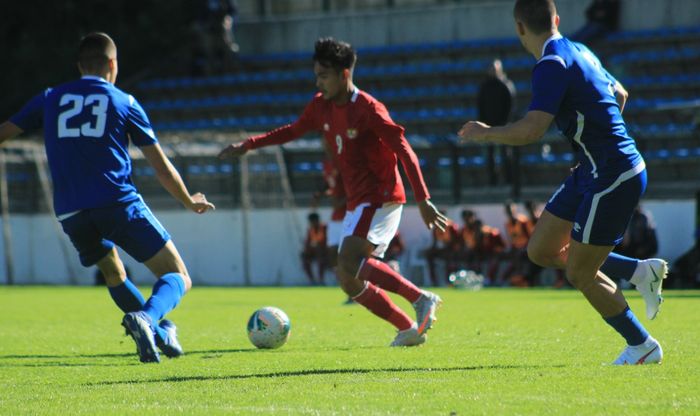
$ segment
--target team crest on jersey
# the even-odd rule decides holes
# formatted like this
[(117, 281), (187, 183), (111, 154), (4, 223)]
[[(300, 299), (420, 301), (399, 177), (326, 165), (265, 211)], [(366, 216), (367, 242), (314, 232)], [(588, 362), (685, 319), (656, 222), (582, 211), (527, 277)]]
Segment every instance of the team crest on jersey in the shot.
[(350, 139), (355, 139), (357, 136), (357, 129), (348, 129), (347, 132), (347, 137)]
[(330, 129), (330, 127), (328, 123), (324, 123), (323, 128), (324, 131), (329, 131)]

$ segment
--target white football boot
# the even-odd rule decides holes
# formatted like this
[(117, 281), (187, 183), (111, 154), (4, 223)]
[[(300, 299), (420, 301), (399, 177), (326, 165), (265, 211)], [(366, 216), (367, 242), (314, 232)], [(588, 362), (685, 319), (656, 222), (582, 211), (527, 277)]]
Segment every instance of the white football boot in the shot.
[(428, 291), (423, 290), (421, 295), (417, 301), (412, 304), (413, 307), (416, 313), (416, 323), (418, 327), (418, 334), (425, 334), (432, 326), (437, 319), (435, 313), (442, 302), (441, 298), (438, 295)]
[(640, 260), (633, 276), (630, 280), (635, 286), (640, 293), (646, 305), (646, 315), (648, 319), (653, 320), (658, 314), (663, 298), (661, 295), (663, 279), (667, 279), (668, 267), (666, 260), (655, 258), (652, 259)]
[(661, 347), (657, 340), (650, 336), (645, 341), (645, 342), (637, 346), (627, 346), (621, 354), (612, 364), (615, 365), (636, 365), (661, 363), (663, 356), (663, 352)]
[(405, 347), (421, 345), (425, 342), (427, 338), (427, 334), (421, 334), (418, 332), (417, 325), (414, 323), (412, 327), (406, 330), (400, 331), (398, 332), (396, 337), (390, 345), (392, 347), (398, 347), (403, 346)]

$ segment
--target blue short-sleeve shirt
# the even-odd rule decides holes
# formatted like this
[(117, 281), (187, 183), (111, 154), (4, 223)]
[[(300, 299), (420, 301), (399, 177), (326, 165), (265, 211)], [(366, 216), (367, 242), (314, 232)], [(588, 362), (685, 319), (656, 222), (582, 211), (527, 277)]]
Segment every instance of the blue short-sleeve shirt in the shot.
[(86, 75), (83, 78), (48, 89), (31, 99), (10, 121), (25, 131), (36, 129), (43, 126), (46, 150), (54, 187), (54, 204), (56, 215), (60, 216), (85, 209), (102, 207), (117, 203), (137, 200), (139, 195), (131, 179), (132, 165), (128, 150), (130, 141), (137, 146), (145, 146), (158, 143), (146, 113), (134, 98), (102, 78)]
[(643, 161), (634, 141), (629, 135), (618, 104), (615, 98), (615, 85), (617, 81), (602, 66), (599, 59), (585, 46), (571, 41), (557, 34), (549, 38), (544, 45), (542, 57), (533, 68), (532, 84), (533, 98), (528, 110), (537, 110), (552, 114), (559, 129), (573, 143), (577, 160), (589, 175), (591, 180), (603, 173), (608, 174), (627, 171)]

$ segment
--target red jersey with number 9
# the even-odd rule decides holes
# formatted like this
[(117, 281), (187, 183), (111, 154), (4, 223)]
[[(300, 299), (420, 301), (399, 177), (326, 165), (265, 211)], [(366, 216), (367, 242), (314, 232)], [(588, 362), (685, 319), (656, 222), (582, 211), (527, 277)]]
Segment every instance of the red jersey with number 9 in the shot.
[(334, 161), (342, 177), (347, 197), (347, 209), (352, 211), (360, 204), (365, 202), (378, 204), (406, 202), (405, 190), (399, 173), (397, 160), (401, 160), (418, 202), (429, 198), (429, 194), (421, 173), (417, 157), (404, 135), (404, 129), (392, 120), (385, 106), (369, 94), (356, 89), (348, 103), (341, 106), (324, 99), (318, 92), (307, 106), (299, 119), (293, 123), (264, 134), (249, 138), (245, 143), (246, 149), (251, 149), (289, 142), (312, 130), (321, 132), (333, 154)]

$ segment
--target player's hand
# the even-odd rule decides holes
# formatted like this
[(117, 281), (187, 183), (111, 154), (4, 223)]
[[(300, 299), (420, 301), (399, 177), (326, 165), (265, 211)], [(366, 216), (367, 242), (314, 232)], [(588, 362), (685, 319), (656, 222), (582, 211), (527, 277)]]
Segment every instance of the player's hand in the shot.
[(217, 157), (220, 159), (223, 159), (232, 157), (236, 157), (244, 155), (248, 151), (245, 147), (243, 141), (238, 143), (234, 143), (229, 145), (220, 151)]
[(425, 223), (431, 231), (435, 227), (442, 231), (446, 229), (448, 221), (448, 218), (441, 213), (439, 211), (429, 200), (425, 200), (418, 203), (419, 210), (422, 218)]
[(208, 202), (204, 194), (200, 193), (196, 193), (191, 196), (191, 201), (185, 206), (190, 210), (201, 215), (209, 210), (214, 210), (215, 208), (214, 204)]
[(487, 141), (485, 136), (490, 126), (482, 122), (476, 121), (469, 121), (461, 128), (457, 134), (461, 138), (461, 142), (473, 142), (482, 143)]

